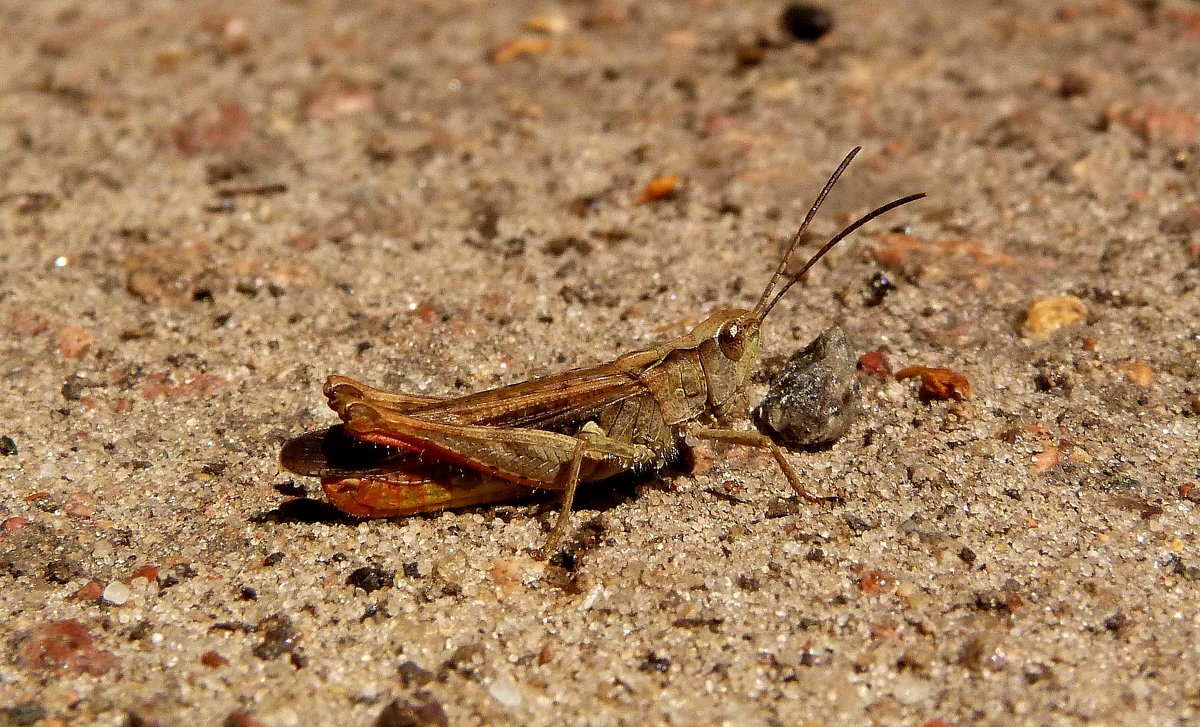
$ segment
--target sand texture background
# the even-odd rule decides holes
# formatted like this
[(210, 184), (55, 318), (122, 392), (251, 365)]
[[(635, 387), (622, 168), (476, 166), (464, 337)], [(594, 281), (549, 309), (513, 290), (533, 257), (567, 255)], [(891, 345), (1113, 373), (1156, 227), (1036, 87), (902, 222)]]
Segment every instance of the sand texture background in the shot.
[[(1200, 364), (1200, 5), (1187, 1), (837, 2), (832, 32), (813, 44), (787, 37), (776, 2), (285, 2), (239, 3), (3, 2), (0, 83), (0, 712), (0, 723), (58, 725), (743, 724), (747, 725), (1194, 724), (1200, 710)], [(771, 316), (750, 403), (762, 398), (771, 370), (829, 325), (840, 324), (858, 354), (879, 352), (862, 376), (864, 411), (836, 446), (789, 456), (814, 490), (843, 496), (842, 506), (798, 503), (768, 455), (724, 446), (702, 447), (687, 466), (597, 490), (578, 502), (570, 560), (534, 558), (556, 515), (552, 504), (528, 503), (391, 521), (354, 522), (326, 506), (318, 483), (280, 471), (278, 451), (284, 439), (334, 422), (319, 389), (331, 371), (414, 393), (456, 395), (594, 362), (681, 332), (723, 305), (751, 305), (823, 180), (853, 145), (865, 148), (815, 222), (808, 251), (852, 216), (910, 191), (930, 193), (839, 248)], [(970, 398), (937, 400), (880, 369), (949, 367), (970, 381)], [(680, 178), (665, 199), (639, 199), (653, 178)], [(881, 272), (893, 283), (885, 296), (870, 281)]]

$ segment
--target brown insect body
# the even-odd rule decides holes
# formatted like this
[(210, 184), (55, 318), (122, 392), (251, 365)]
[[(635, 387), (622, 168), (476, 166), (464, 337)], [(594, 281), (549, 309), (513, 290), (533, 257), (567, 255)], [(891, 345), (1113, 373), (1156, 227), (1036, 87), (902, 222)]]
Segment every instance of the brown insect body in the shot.
[[(306, 434), (286, 444), (281, 458), (284, 467), (298, 474), (320, 476), (328, 497), (340, 509), (360, 517), (387, 517), (514, 499), (530, 489), (563, 490), (563, 508), (547, 547), (556, 545), (565, 532), (576, 487), (625, 472), (662, 467), (674, 456), (687, 436), (768, 449), (797, 493), (812, 500), (779, 447), (763, 434), (731, 429), (732, 415), (759, 355), (761, 324), (776, 302), (834, 245), (873, 218), (924, 195), (904, 197), (869, 213), (832, 238), (796, 274), (785, 276), (784, 269), (825, 196), (857, 152), (857, 148), (846, 157), (814, 203), (754, 309), (722, 309), (677, 339), (626, 354), (612, 361), (448, 400), (383, 391), (342, 376), (330, 376), (324, 392), (345, 427)], [(346, 456), (365, 442), (383, 447)]]

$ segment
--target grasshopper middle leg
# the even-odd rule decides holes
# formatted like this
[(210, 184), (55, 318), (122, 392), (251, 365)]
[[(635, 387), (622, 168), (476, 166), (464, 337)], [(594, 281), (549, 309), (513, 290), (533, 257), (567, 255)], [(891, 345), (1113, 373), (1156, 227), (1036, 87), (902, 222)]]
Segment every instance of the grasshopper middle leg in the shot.
[(585, 460), (593, 462), (602, 467), (615, 465), (623, 471), (654, 463), (660, 456), (647, 446), (625, 443), (608, 437), (595, 422), (587, 422), (577, 436), (577, 442), (568, 466), (559, 515), (555, 525), (542, 551), (547, 555), (553, 553), (562, 542), (570, 521), (574, 500), (581, 478), (582, 465)]

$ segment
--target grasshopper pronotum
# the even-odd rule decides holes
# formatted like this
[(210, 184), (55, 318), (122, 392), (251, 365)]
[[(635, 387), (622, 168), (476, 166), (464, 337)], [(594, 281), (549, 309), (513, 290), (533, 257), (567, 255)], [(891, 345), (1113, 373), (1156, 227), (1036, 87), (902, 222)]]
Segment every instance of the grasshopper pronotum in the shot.
[(762, 433), (733, 429), (732, 417), (759, 353), (761, 324), (780, 299), (835, 245), (875, 217), (925, 196), (921, 193), (897, 199), (864, 215), (829, 240), (793, 275), (784, 271), (816, 212), (859, 150), (855, 148), (843, 160), (813, 203), (753, 309), (722, 309), (682, 336), (599, 364), (456, 398), (438, 398), (383, 391), (339, 375), (329, 376), (323, 391), (344, 424), (295, 438), (283, 446), (282, 466), (297, 474), (320, 477), (327, 496), (337, 508), (361, 518), (399, 516), (515, 499), (536, 489), (562, 491), (562, 507), (543, 551), (549, 554), (563, 541), (578, 485), (597, 482), (627, 471), (655, 470), (674, 458), (688, 437), (767, 449), (799, 496), (814, 502), (779, 446)]

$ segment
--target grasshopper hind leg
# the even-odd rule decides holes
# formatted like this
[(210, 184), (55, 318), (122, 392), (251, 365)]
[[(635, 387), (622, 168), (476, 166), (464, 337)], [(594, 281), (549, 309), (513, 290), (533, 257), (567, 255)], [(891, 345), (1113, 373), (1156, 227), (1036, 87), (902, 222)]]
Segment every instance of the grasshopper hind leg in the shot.
[(399, 412), (409, 412), (422, 407), (435, 405), (447, 400), (443, 398), (417, 395), (389, 391), (373, 387), (345, 376), (332, 375), (327, 378), (324, 388), (324, 393), (331, 408), (341, 416), (351, 405), (361, 402), (374, 403)]

